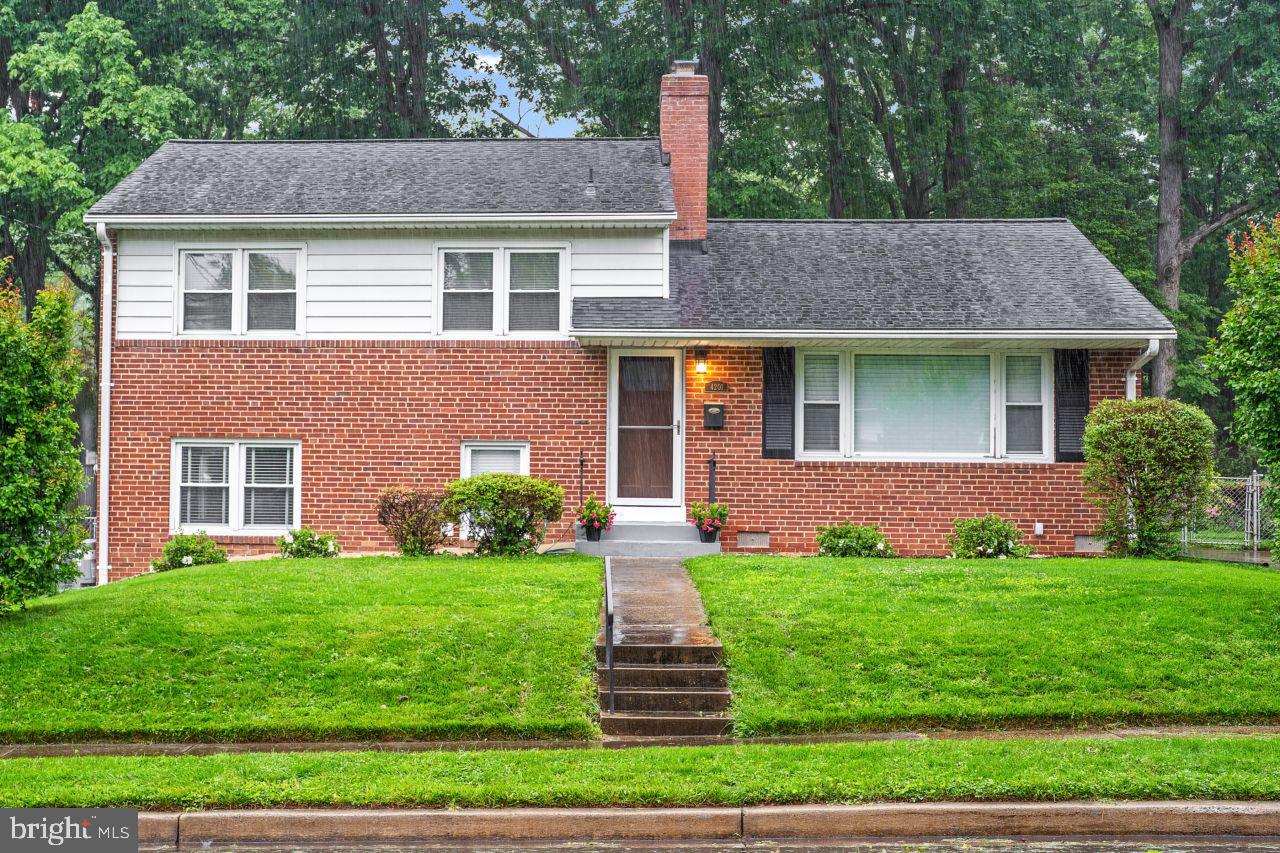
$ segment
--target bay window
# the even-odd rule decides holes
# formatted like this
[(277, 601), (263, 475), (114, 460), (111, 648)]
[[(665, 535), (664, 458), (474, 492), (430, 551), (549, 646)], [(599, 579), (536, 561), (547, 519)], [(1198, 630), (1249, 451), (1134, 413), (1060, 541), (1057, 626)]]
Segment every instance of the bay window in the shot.
[(566, 287), (562, 279), (564, 250), (539, 248), (445, 248), (440, 251), (440, 331), (444, 333), (475, 332), (502, 335), (562, 331)]
[(1046, 461), (1049, 424), (1048, 357), (1042, 353), (974, 354), (924, 354), (856, 353), (822, 350), (800, 352), (797, 357), (797, 422), (800, 458), (941, 459), (1025, 458)]
[(275, 533), (297, 528), (300, 507), (299, 444), (294, 441), (180, 440), (173, 444), (171, 492), (171, 527), (174, 532), (245, 533)]

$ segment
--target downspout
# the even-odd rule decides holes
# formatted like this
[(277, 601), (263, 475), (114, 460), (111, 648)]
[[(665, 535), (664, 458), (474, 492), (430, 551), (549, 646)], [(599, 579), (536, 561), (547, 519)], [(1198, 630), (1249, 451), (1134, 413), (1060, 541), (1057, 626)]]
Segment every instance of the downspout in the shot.
[(1159, 350), (1161, 342), (1159, 338), (1149, 338), (1147, 348), (1130, 364), (1125, 373), (1125, 392), (1127, 400), (1135, 400), (1137, 396), (1137, 379), (1139, 371), (1155, 357)]
[(100, 391), (99, 395), (100, 421), (98, 428), (99, 457), (98, 462), (98, 521), (96, 535), (97, 581), (100, 586), (109, 582), (110, 566), (108, 552), (109, 482), (112, 370), (113, 315), (114, 309), (113, 289), (115, 266), (115, 252), (105, 224), (99, 222), (96, 226), (97, 237), (103, 248), (102, 298), (100, 302), (102, 338), (100, 342)]

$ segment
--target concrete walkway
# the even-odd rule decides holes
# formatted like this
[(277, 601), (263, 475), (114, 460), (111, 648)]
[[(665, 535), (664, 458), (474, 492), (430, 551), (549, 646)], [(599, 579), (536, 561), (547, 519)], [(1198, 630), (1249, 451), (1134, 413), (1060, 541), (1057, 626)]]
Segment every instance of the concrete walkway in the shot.
[(665, 558), (611, 558), (615, 607), (614, 643), (620, 645), (719, 646), (708, 624), (700, 596), (681, 560)]

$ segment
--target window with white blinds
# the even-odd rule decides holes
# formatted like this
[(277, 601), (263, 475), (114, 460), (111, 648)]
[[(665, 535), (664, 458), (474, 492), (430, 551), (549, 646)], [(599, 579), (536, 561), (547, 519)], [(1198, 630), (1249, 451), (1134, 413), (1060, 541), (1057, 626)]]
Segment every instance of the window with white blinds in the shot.
[(440, 251), (440, 288), (441, 310), (440, 331), (444, 333), (533, 334), (540, 332), (560, 332), (565, 295), (562, 283), (563, 250), (498, 248), (447, 248)]
[(297, 528), (300, 503), (299, 448), (298, 442), (228, 441), (176, 441), (174, 447), (172, 528), (174, 532), (247, 533), (275, 532)]
[(462, 454), (461, 477), (466, 477), (487, 473), (506, 473), (527, 475), (529, 471), (529, 446), (527, 442), (491, 442), (469, 441), (462, 443)]
[(977, 459), (1010, 456), (1047, 461), (1049, 408), (1048, 359), (1042, 352), (999, 355), (977, 354), (854, 353), (817, 350), (797, 353), (796, 399), (800, 457), (817, 458), (926, 459)]
[(178, 329), (182, 334), (227, 335), (295, 333), (299, 330), (300, 249), (229, 249), (180, 249), (179, 286), (181, 294)]

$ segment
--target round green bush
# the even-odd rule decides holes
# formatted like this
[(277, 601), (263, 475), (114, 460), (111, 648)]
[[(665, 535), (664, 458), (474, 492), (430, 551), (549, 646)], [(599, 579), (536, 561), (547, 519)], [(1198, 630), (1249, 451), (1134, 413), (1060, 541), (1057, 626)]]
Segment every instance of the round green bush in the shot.
[(227, 551), (221, 547), (206, 533), (175, 535), (163, 548), (161, 558), (151, 564), (156, 572), (193, 566), (223, 563), (227, 562)]
[(1085, 465), (1083, 476), (1089, 500), (1101, 509), (1104, 519), (1098, 532), (1113, 552), (1122, 555), (1168, 557), (1178, 552), (1180, 533), (1186, 519), (1200, 514), (1211, 495), (1215, 449), (1213, 423), (1204, 412), (1193, 406), (1163, 398), (1146, 398), (1133, 401), (1104, 400), (1088, 415), (1084, 437)]
[(545, 537), (547, 525), (561, 517), (563, 512), (564, 491), (557, 483), (533, 477), (503, 473), (491, 473), (477, 475), (453, 482), (447, 487), (442, 507), (445, 517), (475, 543), (477, 555), (508, 555), (525, 553), (535, 550)]
[(283, 558), (330, 558), (340, 556), (341, 549), (334, 534), (320, 533), (309, 527), (303, 527), (298, 530), (288, 532), (277, 541)]
[(848, 558), (859, 557), (895, 557), (895, 552), (876, 524), (866, 525), (857, 525), (850, 521), (834, 525), (819, 527), (817, 533), (817, 541), (820, 556)]
[(1032, 553), (1032, 547), (1021, 544), (1022, 534), (1017, 526), (996, 514), (989, 514), (984, 517), (954, 520), (954, 533), (947, 539), (952, 549), (951, 556), (966, 559), (992, 558), (997, 559), (1025, 557)]

